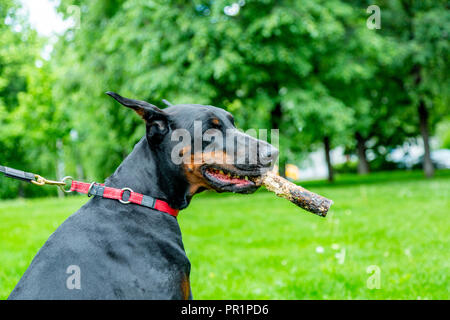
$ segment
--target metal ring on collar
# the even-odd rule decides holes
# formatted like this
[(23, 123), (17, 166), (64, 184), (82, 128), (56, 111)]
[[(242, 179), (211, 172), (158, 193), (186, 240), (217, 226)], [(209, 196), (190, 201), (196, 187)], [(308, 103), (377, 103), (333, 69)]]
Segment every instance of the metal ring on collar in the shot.
[(89, 190), (88, 188), (87, 196), (90, 197), (94, 195), (90, 193), (92, 192), (91, 191), (93, 187), (96, 183), (97, 182), (92, 182), (90, 185)]
[[(123, 204), (127, 204), (132, 203), (128, 200), (129, 201), (125, 201), (124, 202), (123, 197), (124, 192), (122, 192), (122, 199), (119, 199), (119, 201)], [(130, 192), (130, 196), (131, 198), (131, 193), (133, 193), (133, 190), (129, 188), (123, 188), (122, 191), (129, 191)]]
[[(68, 176), (64, 177), (61, 181), (66, 184), (64, 185), (66, 186), (59, 186), (61, 190), (65, 193), (71, 193), (72, 191), (71, 192), (71, 187), (73, 180), (74, 179), (70, 176)], [(69, 180), (70, 180), (70, 184), (69, 189), (66, 189), (67, 184), (66, 181)]]

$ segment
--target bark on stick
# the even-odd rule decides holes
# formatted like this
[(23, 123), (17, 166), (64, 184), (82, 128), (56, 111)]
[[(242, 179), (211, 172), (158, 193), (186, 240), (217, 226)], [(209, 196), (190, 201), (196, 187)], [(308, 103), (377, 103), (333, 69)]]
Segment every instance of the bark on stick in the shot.
[(305, 189), (279, 176), (271, 171), (264, 175), (258, 183), (264, 185), (269, 191), (273, 192), (278, 196), (287, 199), (296, 205), (310, 212), (320, 216), (325, 217), (330, 207), (333, 203), (333, 201)]

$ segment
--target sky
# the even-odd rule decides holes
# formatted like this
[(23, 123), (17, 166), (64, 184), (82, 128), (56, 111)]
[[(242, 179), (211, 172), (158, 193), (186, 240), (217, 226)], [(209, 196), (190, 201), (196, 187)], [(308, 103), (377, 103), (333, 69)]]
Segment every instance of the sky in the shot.
[(58, 3), (58, 0), (20, 0), (25, 11), (24, 13), (28, 18), (30, 25), (41, 35), (50, 38), (47, 44), (43, 49), (41, 54), (42, 58), (46, 60), (50, 59), (50, 58), (54, 43), (58, 40), (57, 35), (62, 34), (65, 30), (73, 25), (73, 20), (68, 20), (64, 21), (61, 15), (56, 12), (56, 7)]
[[(48, 37), (57, 34), (61, 34), (69, 27), (73, 26), (74, 21), (70, 19), (64, 21), (61, 16), (56, 12), (55, 8), (58, 4), (60, 0), (20, 0), (28, 15), (31, 26), (38, 31), (41, 35)], [(231, 16), (237, 15), (242, 7), (245, 5), (245, 0), (239, 0), (224, 8), (224, 13)]]
[(27, 12), (31, 26), (38, 31), (41, 35), (50, 36), (55, 34), (60, 34), (66, 30), (71, 24), (71, 21), (64, 21), (60, 15), (56, 13), (55, 6), (58, 2), (54, 0), (21, 0), (24, 8)]

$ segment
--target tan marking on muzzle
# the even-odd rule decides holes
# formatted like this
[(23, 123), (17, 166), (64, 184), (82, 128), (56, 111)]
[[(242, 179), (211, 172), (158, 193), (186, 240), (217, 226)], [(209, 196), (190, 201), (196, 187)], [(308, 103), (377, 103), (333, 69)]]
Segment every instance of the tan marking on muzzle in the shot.
[(201, 187), (208, 189), (212, 189), (208, 182), (203, 175), (201, 171), (201, 167), (206, 164), (215, 164), (219, 165), (224, 168), (228, 168), (232, 169), (235, 167), (226, 163), (232, 160), (224, 151), (214, 151), (205, 153), (203, 152), (192, 154), (188, 158), (187, 153), (183, 148), (184, 154), (186, 156), (184, 165), (185, 173), (187, 179), (190, 185), (189, 191), (190, 195), (194, 195)]

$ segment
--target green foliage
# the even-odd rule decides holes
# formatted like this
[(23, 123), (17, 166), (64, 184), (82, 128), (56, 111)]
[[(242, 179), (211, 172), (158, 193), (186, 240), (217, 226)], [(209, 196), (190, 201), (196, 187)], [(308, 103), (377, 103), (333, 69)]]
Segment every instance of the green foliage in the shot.
[[(50, 61), (43, 61), (40, 55), (47, 39), (40, 39), (17, 12), (19, 1), (0, 0), (0, 19), (8, 22), (0, 26), (0, 163), (54, 177), (64, 173), (87, 179), (101, 181), (110, 175), (144, 133), (142, 121), (128, 110), (119, 106), (103, 93), (108, 90), (151, 102), (162, 107), (163, 98), (175, 103), (193, 103), (212, 104), (233, 112), (240, 128), (280, 128), (281, 162), (300, 160), (307, 152), (321, 147), (325, 137), (330, 140), (332, 147), (345, 146), (349, 154), (355, 152), (355, 134), (359, 134), (376, 155), (384, 158), (387, 151), (404, 142), (407, 137), (418, 137), (417, 102), (422, 99), (430, 113), (430, 128), (432, 133), (438, 120), (449, 111), (449, 89), (448, 76), (450, 18), (444, 1), (380, 1), (382, 30), (369, 30), (366, 25), (368, 1), (319, 0), (302, 2), (291, 0), (278, 1), (250, 0), (241, 3), (239, 12), (235, 15), (226, 14), (223, 9), (232, 2), (223, 0), (208, 1), (80, 0), (61, 0), (58, 10), (68, 18), (68, 6), (77, 5), (81, 11), (81, 23), (61, 36), (55, 46)], [(0, 178), (0, 197), (11, 196), (44, 192)]]
[[(94, 129), (81, 120), (94, 115), (102, 124), (101, 132), (95, 132), (105, 143), (100, 147), (113, 157), (105, 161), (103, 155), (89, 155), (98, 173), (107, 176), (119, 160), (114, 155), (124, 155), (142, 131), (137, 128), (137, 119), (130, 120), (130, 115), (109, 102), (102, 94), (105, 90), (113, 90), (158, 104), (163, 97), (175, 103), (198, 103), (213, 104), (235, 113), (240, 128), (280, 128), (283, 154), (296, 154), (310, 150), (314, 144), (326, 135), (337, 136), (337, 144), (346, 140), (348, 127), (353, 123), (354, 112), (326, 86), (326, 79), (346, 83), (345, 89), (349, 90), (362, 77), (369, 80), (374, 66), (353, 61), (348, 51), (342, 52), (343, 44), (348, 38), (347, 23), (361, 35), (353, 39), (352, 47), (355, 52), (364, 41), (368, 41), (362, 14), (355, 16), (354, 8), (339, 1), (321, 1), (302, 3), (295, 1), (272, 2), (268, 1), (247, 1), (237, 16), (227, 16), (223, 11), (229, 1), (199, 2), (195, 5), (181, 1), (154, 2), (140, 1), (123, 1), (110, 5), (109, 1), (62, 1), (61, 11), (71, 4), (81, 5), (83, 13), (80, 29), (68, 32), (58, 51), (60, 55), (58, 64), (65, 67), (64, 73), (74, 75), (71, 79), (59, 84), (63, 104), (78, 105), (75, 124), (78, 131), (92, 134)], [(274, 114), (276, 108), (281, 108), (281, 117), (277, 120)], [(92, 150), (88, 140), (82, 140), (82, 144)], [(368, 55), (374, 54), (367, 48)]]
[[(392, 70), (398, 75), (394, 78), (403, 83), (402, 88), (407, 95), (402, 109), (409, 107), (415, 111), (420, 100), (424, 100), (425, 104), (431, 115), (431, 129), (433, 130), (437, 121), (449, 112), (450, 86), (448, 75), (450, 56), (450, 44), (449, 40), (450, 28), (450, 14), (447, 1), (434, 1), (430, 0), (420, 1), (394, 0), (396, 1), (382, 1), (380, 6), (384, 7), (383, 13), (387, 18), (383, 20), (384, 24), (380, 34), (393, 38), (397, 43), (397, 50), (401, 53)], [(413, 119), (418, 123), (418, 118), (416, 114)]]
[(439, 139), (440, 145), (441, 143), (440, 147), (443, 148), (450, 149), (450, 119), (444, 119), (437, 127), (437, 135)]
[(334, 166), (334, 169), (336, 173), (340, 174), (344, 174), (353, 173), (351, 174), (357, 173), (357, 169), (358, 163), (355, 161), (347, 161), (340, 164)]
[[(50, 71), (36, 67), (35, 63), (39, 60), (40, 52), (44, 43), (37, 35), (35, 31), (31, 30), (22, 17), (16, 15), (17, 7), (14, 2), (1, 0), (0, 5), (0, 20), (8, 22), (0, 24), (0, 146), (0, 164), (13, 167), (24, 168), (28, 170), (37, 169), (38, 165), (43, 165), (43, 173), (55, 172), (49, 169), (49, 159), (54, 154), (48, 139), (57, 135), (52, 129), (58, 128), (60, 124), (52, 121), (48, 122), (48, 115), (51, 111), (48, 97), (51, 93), (51, 84), (45, 81), (50, 75)], [(13, 180), (0, 178), (0, 198), (7, 197), (15, 197), (19, 194), (24, 195), (43, 195), (47, 193)]]

